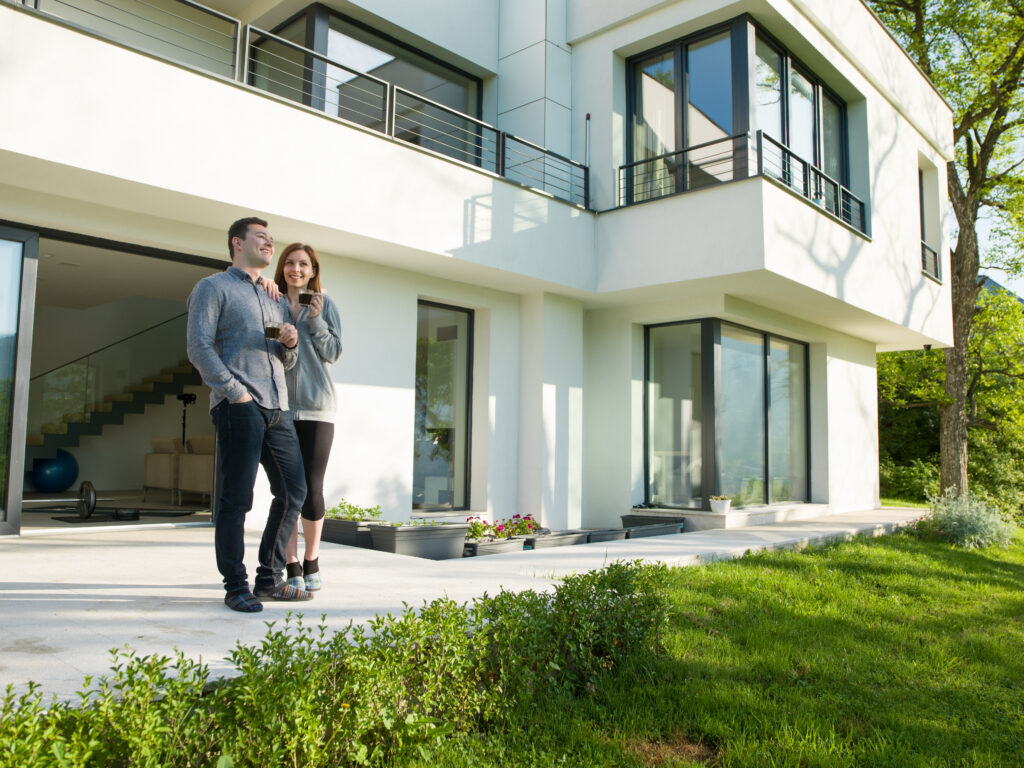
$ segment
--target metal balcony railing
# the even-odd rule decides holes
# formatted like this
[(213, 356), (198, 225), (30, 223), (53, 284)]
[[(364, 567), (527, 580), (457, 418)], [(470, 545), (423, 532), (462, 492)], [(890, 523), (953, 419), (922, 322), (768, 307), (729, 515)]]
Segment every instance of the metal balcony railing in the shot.
[(314, 109), (329, 116), (383, 134), (395, 140), (498, 175), (519, 184), (585, 208), (589, 207), (589, 170), (584, 165), (386, 81), (354, 69), (286, 39), (242, 22), (190, 0), (0, 0), (25, 8), (125, 46), (205, 72), (209, 72)]
[(866, 206), (858, 197), (822, 171), (796, 155), (787, 148), (759, 131), (752, 146), (749, 134), (731, 136), (633, 162), (618, 168), (618, 206), (624, 206), (713, 186), (754, 176), (763, 176), (783, 185), (813, 202), (834, 217), (863, 233), (867, 233)]
[(758, 174), (774, 179), (818, 205), (832, 215), (863, 233), (867, 233), (866, 206), (862, 201), (846, 188), (819, 169), (796, 155), (783, 145), (759, 130), (757, 136)]
[(940, 277), (937, 251), (932, 248), (922, 241), (921, 246), (922, 271), (938, 280)]

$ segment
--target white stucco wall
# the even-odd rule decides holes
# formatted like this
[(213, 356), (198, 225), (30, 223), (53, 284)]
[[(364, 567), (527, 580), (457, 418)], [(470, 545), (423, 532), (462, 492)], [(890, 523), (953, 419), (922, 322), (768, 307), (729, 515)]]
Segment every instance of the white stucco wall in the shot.
[[(335, 439), (325, 481), (325, 500), (331, 506), (341, 498), (366, 507), (380, 504), (387, 520), (406, 520), (411, 516), (413, 472), (415, 351), (417, 327), (417, 301), (422, 299), (475, 310), (474, 334), (470, 504), (472, 513), (501, 518), (510, 517), (517, 511), (520, 413), (519, 394), (519, 298), (513, 295), (375, 265), (318, 250), (322, 260), (323, 288), (337, 304), (343, 328), (343, 355), (331, 368), (338, 399)], [(246, 525), (262, 526), (270, 500), (269, 487), (261, 471), (253, 508)]]

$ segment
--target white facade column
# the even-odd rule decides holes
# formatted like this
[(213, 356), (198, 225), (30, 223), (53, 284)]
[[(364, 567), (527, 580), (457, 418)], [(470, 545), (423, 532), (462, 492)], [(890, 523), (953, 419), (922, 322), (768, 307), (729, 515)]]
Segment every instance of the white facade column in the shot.
[(500, 0), (498, 55), (498, 128), (566, 156), (571, 153), (571, 55), (566, 39), (566, 13), (565, 0)]
[(549, 294), (535, 293), (521, 297), (520, 450), (520, 470), (518, 508), (521, 514), (532, 514), (553, 531), (580, 527), (582, 523), (583, 369), (583, 311), (580, 302)]

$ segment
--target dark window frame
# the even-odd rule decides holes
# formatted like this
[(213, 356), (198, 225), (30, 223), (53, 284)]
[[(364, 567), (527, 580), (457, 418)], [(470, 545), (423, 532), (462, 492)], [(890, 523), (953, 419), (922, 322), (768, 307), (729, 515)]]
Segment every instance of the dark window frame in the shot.
[[(649, 389), (650, 353), (650, 330), (659, 328), (700, 323), (701, 334), (702, 462), (702, 510), (709, 509), (709, 496), (720, 494), (719, 469), (722, 463), (721, 446), (721, 398), (722, 326), (726, 325), (760, 335), (762, 339), (762, 362), (764, 375), (763, 400), (763, 420), (764, 436), (763, 447), (765, 474), (763, 505), (786, 502), (773, 502), (771, 484), (771, 377), (770, 363), (771, 343), (773, 339), (803, 346), (805, 366), (803, 387), (804, 401), (806, 487), (804, 491), (805, 500), (787, 503), (811, 503), (812, 461), (811, 438), (812, 433), (810, 376), (811, 372), (810, 343), (793, 338), (717, 317), (705, 317), (685, 320), (648, 324), (643, 327), (644, 360), (643, 413), (643, 439), (644, 503), (650, 506), (650, 412)], [(689, 507), (667, 507), (680, 510), (693, 509)]]
[[(482, 119), (482, 78), (380, 30), (320, 3), (313, 3), (290, 16), (270, 31), (275, 35), (302, 17), (306, 17), (305, 46), (321, 56), (327, 56), (327, 43), (331, 16), (399, 48), (428, 61), (459, 76), (473, 81), (476, 85), (475, 109), (470, 115), (478, 120)], [(323, 61), (316, 59), (322, 69), (326, 72), (326, 66)], [(314, 66), (306, 67), (317, 76)]]
[(453, 512), (469, 511), (472, 506), (471, 494), (472, 464), (473, 397), (474, 348), (475, 344), (475, 309), (426, 299), (417, 299), (417, 309), (421, 306), (426, 306), (465, 313), (468, 317), (466, 373), (466, 449), (463, 490), (465, 505), (457, 507), (453, 505), (442, 510), (411, 507), (414, 513), (432, 513), (442, 514)]
[(755, 41), (759, 37), (782, 58), (781, 110), (782, 136), (775, 138), (786, 146), (790, 145), (790, 96), (793, 71), (797, 71), (812, 83), (814, 90), (814, 158), (803, 158), (823, 172), (824, 159), (822, 103), (826, 96), (839, 107), (841, 138), (841, 177), (834, 180), (849, 189), (849, 153), (848, 111), (846, 102), (809, 67), (796, 57), (747, 13), (626, 58), (626, 88), (627, 124), (625, 156), (627, 165), (636, 161), (634, 143), (637, 114), (637, 65), (644, 60), (661, 53), (673, 51), (676, 77), (675, 96), (676, 122), (675, 128), (676, 152), (687, 148), (683, 140), (687, 133), (685, 124), (689, 82), (685, 59), (686, 46), (731, 30), (731, 61), (733, 72), (733, 135), (747, 132), (756, 122), (753, 94), (755, 84), (752, 78), (755, 52)]

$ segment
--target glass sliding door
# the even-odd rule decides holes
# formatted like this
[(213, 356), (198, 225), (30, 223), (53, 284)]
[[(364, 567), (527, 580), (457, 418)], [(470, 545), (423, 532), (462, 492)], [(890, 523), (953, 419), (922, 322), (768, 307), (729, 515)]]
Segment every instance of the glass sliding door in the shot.
[(658, 506), (700, 508), (702, 504), (702, 406), (702, 375), (701, 322), (653, 327), (648, 329), (647, 350), (647, 471), (648, 501)]
[(807, 482), (807, 403), (806, 392), (807, 370), (807, 353), (805, 345), (776, 338), (770, 340), (769, 361), (770, 389), (769, 450), (771, 481), (771, 501), (807, 501)]
[(812, 165), (816, 164), (815, 139), (815, 88), (811, 80), (794, 68), (790, 82), (789, 149), (801, 159)]
[(719, 422), (720, 440), (719, 493), (731, 497), (734, 506), (765, 503), (765, 402), (764, 393), (765, 377), (764, 338), (763, 334), (723, 323), (721, 327), (721, 389)]
[(38, 237), (33, 233), (0, 226), (0, 534), (15, 534), (19, 532), (25, 445), (25, 422), (27, 402)]
[(661, 157), (677, 150), (676, 54), (672, 49), (651, 56), (637, 63), (634, 68), (632, 160), (636, 163), (627, 182), (631, 185), (633, 201), (639, 201), (658, 197), (674, 192), (677, 188), (679, 165), (677, 156)]
[(415, 378), (415, 411), (413, 501), (413, 509), (438, 510), (464, 509), (468, 507), (468, 476), (472, 351), (472, 311), (425, 302), (420, 302), (418, 308)]

